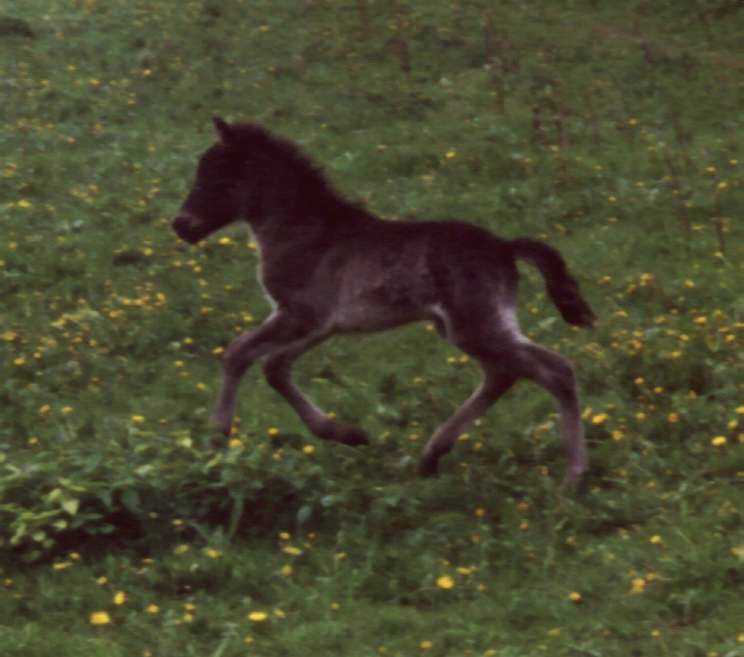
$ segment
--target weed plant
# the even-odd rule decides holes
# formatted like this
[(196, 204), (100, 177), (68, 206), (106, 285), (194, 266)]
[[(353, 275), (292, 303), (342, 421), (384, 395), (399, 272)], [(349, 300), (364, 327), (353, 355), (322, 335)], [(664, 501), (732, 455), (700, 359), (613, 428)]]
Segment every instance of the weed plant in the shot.
[[(5, 657), (310, 655), (548, 656), (744, 656), (744, 390), (741, 372), (742, 289), (742, 14), (731, 0), (622, 3), (598, 0), (565, 3), (234, 0), (27, 0), (0, 8), (0, 117), (0, 349), (4, 376), (0, 388), (0, 644)], [(416, 479), (414, 466), (426, 436), (470, 393), (480, 374), (472, 363), (420, 324), (382, 335), (339, 339), (303, 359), (297, 378), (320, 405), (364, 426), (376, 439), (363, 450), (323, 443), (311, 437), (255, 371), (241, 389), (239, 429), (218, 449), (207, 422), (219, 375), (219, 356), (233, 336), (254, 326), (269, 311), (255, 278), (256, 252), (249, 233), (229, 229), (196, 248), (179, 243), (168, 224), (188, 188), (197, 155), (212, 142), (211, 115), (258, 122), (300, 143), (342, 191), (383, 216), (468, 219), (507, 237), (529, 236), (547, 240), (563, 252), (602, 321), (589, 333), (562, 324), (535, 274), (525, 267), (520, 320), (531, 336), (569, 356), (577, 365), (592, 463), (584, 488), (571, 495), (558, 491), (563, 465), (550, 398), (535, 386), (519, 385), (461, 440), (435, 481)]]

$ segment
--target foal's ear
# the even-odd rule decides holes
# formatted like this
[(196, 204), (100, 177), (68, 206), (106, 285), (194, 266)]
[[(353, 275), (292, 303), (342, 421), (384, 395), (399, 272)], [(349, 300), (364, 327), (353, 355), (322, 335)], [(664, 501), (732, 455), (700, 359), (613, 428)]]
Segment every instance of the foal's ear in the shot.
[(229, 144), (233, 139), (233, 133), (231, 128), (222, 118), (215, 116), (213, 119), (213, 123), (219, 137), (221, 141), (225, 144)]

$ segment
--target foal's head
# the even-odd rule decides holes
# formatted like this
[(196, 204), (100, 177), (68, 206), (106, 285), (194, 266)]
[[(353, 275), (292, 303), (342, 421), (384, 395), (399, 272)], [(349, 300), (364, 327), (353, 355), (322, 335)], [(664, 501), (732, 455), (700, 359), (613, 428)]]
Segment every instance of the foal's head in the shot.
[(247, 219), (259, 212), (260, 188), (262, 183), (263, 169), (255, 158), (267, 136), (261, 128), (247, 124), (230, 126), (220, 118), (213, 118), (219, 141), (205, 152), (200, 159), (194, 184), (178, 215), (171, 224), (178, 236), (192, 244), (201, 240), (222, 227), (238, 219)]

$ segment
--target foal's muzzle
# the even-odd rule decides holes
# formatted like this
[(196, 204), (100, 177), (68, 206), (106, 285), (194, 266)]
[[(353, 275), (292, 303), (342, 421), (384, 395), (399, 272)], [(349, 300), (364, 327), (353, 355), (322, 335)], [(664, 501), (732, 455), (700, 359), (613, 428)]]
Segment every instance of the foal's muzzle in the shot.
[(191, 244), (196, 243), (206, 235), (208, 231), (204, 230), (202, 223), (197, 217), (187, 213), (182, 213), (173, 220), (172, 227), (179, 237)]

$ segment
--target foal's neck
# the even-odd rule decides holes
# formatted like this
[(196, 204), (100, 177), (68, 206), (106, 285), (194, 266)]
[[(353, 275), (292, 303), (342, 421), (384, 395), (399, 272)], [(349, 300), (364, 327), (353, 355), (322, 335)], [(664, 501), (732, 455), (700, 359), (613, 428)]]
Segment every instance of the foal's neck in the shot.
[(332, 241), (382, 222), (372, 214), (334, 194), (323, 198), (317, 198), (305, 203), (302, 198), (285, 197), (268, 204), (269, 208), (261, 213), (261, 216), (249, 221), (253, 233), (264, 255), (269, 251), (299, 251), (315, 245), (320, 241)]

